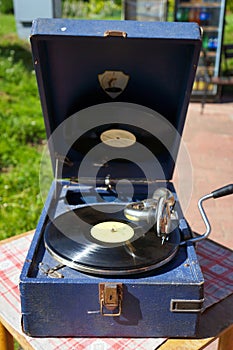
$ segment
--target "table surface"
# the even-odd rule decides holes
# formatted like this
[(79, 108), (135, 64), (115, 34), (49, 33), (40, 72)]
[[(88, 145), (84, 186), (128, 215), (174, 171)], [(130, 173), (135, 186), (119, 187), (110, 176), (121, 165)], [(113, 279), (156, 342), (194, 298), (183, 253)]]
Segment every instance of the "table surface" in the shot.
[(18, 287), (19, 275), (31, 241), (33, 233), (31, 232), (0, 242), (0, 321), (19, 342), (26, 349), (64, 349), (86, 349), (90, 350), (125, 349), (134, 349), (145, 350), (152, 349), (169, 350), (176, 349), (185, 350), (200, 349), (211, 342), (233, 325), (233, 252), (209, 240), (199, 243), (197, 249), (197, 253), (204, 276), (205, 280), (205, 309), (200, 318), (200, 322), (198, 328), (198, 339), (180, 339), (146, 338), (135, 339), (121, 338), (33, 338), (27, 336), (21, 331), (20, 316), (20, 300)]

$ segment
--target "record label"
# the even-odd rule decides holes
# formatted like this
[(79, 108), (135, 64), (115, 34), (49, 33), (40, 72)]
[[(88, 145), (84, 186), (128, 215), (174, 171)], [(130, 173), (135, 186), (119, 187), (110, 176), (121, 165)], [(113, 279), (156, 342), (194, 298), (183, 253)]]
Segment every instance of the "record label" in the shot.
[(107, 243), (118, 243), (125, 242), (129, 240), (133, 237), (134, 233), (134, 231), (132, 227), (124, 223), (119, 222), (115, 221), (108, 221), (100, 223), (99, 223), (92, 227), (91, 230), (91, 236), (99, 241)]
[(134, 134), (128, 131), (121, 129), (109, 129), (111, 130), (104, 131), (100, 136), (101, 141), (105, 144), (112, 147), (122, 148), (131, 146), (136, 142), (136, 138)]

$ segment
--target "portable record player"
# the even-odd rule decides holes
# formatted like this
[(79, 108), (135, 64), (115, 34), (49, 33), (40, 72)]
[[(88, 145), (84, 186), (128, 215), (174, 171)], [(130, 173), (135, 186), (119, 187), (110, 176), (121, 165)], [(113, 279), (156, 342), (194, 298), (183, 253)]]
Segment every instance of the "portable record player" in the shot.
[(60, 19), (38, 19), (33, 22), (31, 41), (33, 56), (54, 173), (54, 179), (20, 277), (20, 285), (23, 331), (32, 336), (76, 336), (135, 337), (194, 336), (203, 302), (203, 278), (196, 256), (194, 243), (198, 238), (194, 237), (183, 215), (175, 189), (171, 181), (176, 160), (201, 44), (200, 29), (195, 23), (161, 23), (125, 21), (84, 21)]

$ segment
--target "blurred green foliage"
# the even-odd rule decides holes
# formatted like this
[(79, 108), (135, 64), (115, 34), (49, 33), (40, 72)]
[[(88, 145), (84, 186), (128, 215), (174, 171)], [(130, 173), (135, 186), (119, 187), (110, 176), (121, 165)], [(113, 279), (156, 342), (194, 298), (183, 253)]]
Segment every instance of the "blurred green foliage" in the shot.
[(8, 14), (10, 13), (14, 13), (14, 11), (13, 0), (0, 0), (0, 13)]
[(110, 17), (119, 16), (121, 12), (121, 1), (107, 0), (91, 0), (87, 1), (75, 0), (64, 0), (63, 3), (63, 17), (80, 18), (103, 18)]
[(231, 12), (232, 14), (233, 12), (233, 0), (226, 0), (226, 7), (227, 11)]
[(0, 0), (0, 13), (7, 14), (13, 13), (14, 9), (13, 8), (13, 0)]

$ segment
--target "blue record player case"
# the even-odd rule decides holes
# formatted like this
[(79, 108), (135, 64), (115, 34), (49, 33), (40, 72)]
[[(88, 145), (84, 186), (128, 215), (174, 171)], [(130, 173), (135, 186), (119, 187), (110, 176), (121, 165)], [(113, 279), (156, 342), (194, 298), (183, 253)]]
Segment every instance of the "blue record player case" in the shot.
[[(54, 179), (20, 277), (20, 287), (23, 331), (32, 336), (159, 337), (170, 336), (174, 337), (195, 336), (203, 300), (203, 278), (192, 242), (180, 246), (179, 242), (192, 235), (183, 215), (175, 189), (171, 181), (179, 145), (177, 135), (161, 127), (160, 114), (181, 136), (184, 124), (199, 55), (201, 41), (199, 27), (193, 23), (162, 23), (123, 21), (86, 21), (55, 19), (38, 19), (33, 22), (31, 40), (34, 62), (54, 172)], [(83, 213), (89, 223), (101, 223), (99, 216), (85, 211), (89, 205), (122, 208), (130, 202), (140, 202), (162, 187), (169, 189), (176, 199), (175, 208), (177, 224), (176, 233), (163, 244), (159, 243), (158, 255), (164, 254), (164, 261), (151, 264), (150, 259), (155, 260), (149, 244), (145, 252), (140, 242), (136, 253), (130, 243), (126, 244), (133, 263), (124, 263), (125, 253), (108, 242), (93, 250), (94, 237), (85, 233), (85, 244), (73, 242), (69, 247), (71, 255), (59, 252), (66, 244), (53, 225), (61, 219), (67, 235), (72, 234), (74, 226), (67, 213)], [(110, 130), (123, 130), (129, 137), (128, 141), (134, 143), (133, 137), (147, 148), (159, 163), (152, 170), (154, 175), (150, 182), (150, 190), (144, 173), (130, 159), (129, 147), (122, 147), (127, 158), (115, 156), (106, 166), (101, 166), (95, 179), (90, 175), (97, 162), (91, 161), (81, 183), (78, 175), (86, 154), (100, 143), (102, 148), (101, 157), (115, 148), (107, 145)], [(146, 114), (155, 111), (149, 131), (143, 129), (144, 120), (138, 120), (136, 125), (122, 120), (115, 110), (132, 111)], [(78, 137), (66, 151), (65, 143), (73, 141), (66, 134), (60, 132), (58, 140), (51, 137), (71, 115), (74, 119)], [(159, 134), (169, 132), (170, 140), (166, 147), (152, 137), (154, 127)], [(128, 182), (123, 182), (119, 194), (115, 185), (120, 179), (127, 179), (133, 186), (133, 195), (129, 191)], [(96, 126), (94, 120), (101, 111), (105, 112), (102, 116), (102, 124)], [(80, 119), (83, 114), (91, 131), (83, 132), (84, 126)], [(144, 157), (141, 164), (150, 168), (151, 158)], [(60, 167), (57, 158), (61, 153), (65, 160)], [(176, 247), (166, 256), (166, 251), (170, 245)], [(83, 251), (73, 252), (81, 245), (85, 247)], [(134, 273), (128, 273), (136, 260)], [(115, 255), (121, 268), (115, 266)], [(116, 256), (120, 250), (122, 261)], [(75, 265), (76, 257), (80, 262)]]

